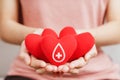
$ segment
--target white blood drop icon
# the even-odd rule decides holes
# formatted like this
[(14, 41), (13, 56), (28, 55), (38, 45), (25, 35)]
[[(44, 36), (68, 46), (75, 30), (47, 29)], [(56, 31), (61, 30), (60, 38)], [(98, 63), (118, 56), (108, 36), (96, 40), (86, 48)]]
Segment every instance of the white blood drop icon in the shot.
[(55, 62), (59, 62), (59, 63), (64, 61), (65, 57), (66, 57), (65, 52), (61, 44), (59, 42), (55, 47), (52, 54), (52, 57)]

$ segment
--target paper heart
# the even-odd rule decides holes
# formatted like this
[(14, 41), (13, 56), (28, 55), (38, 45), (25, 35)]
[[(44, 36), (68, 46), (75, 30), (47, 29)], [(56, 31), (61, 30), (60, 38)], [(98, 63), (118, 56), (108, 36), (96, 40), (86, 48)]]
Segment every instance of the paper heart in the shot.
[(25, 43), (26, 47), (30, 54), (37, 58), (38, 59), (43, 60), (47, 62), (49, 62), (49, 60), (47, 60), (47, 59), (43, 52), (42, 52), (40, 44), (41, 44), (41, 39), (42, 41), (43, 36), (50, 35), (55, 36), (53, 37), (57, 37), (57, 35), (52, 29), (46, 28), (47, 29), (43, 29), (45, 30), (43, 31), (41, 36), (37, 34), (31, 34), (27, 35), (25, 39)]
[[(71, 61), (77, 59), (82, 56), (83, 56), (91, 49), (94, 44), (94, 39), (90, 33), (84, 33), (77, 35), (75, 31), (72, 27), (68, 26), (61, 30), (60, 35), (59, 33), (59, 38), (57, 35), (53, 30), (49, 29), (48, 28), (44, 30), (41, 36), (36, 34), (31, 34), (27, 36), (25, 40), (25, 44), (27, 48), (30, 53), (31, 54), (37, 58), (58, 66), (63, 64), (69, 61)], [(57, 56), (57, 57), (55, 56), (56, 54)], [(62, 58), (61, 56), (62, 53)]]
[(64, 28), (63, 28), (60, 33), (60, 37), (62, 37), (68, 35), (72, 35), (76, 38), (77, 42), (77, 49), (76, 50), (69, 60), (68, 59), (69, 62), (84, 56), (88, 51), (89, 53), (89, 51), (93, 46), (95, 42), (93, 36), (88, 32), (82, 33), (77, 35), (74, 29), (75, 28), (73, 28), (69, 26), (68, 26)]
[(51, 30), (53, 29), (45, 28), (47, 29), (43, 29), (45, 30), (43, 31), (41, 36), (51, 35), (55, 37), (58, 37), (55, 31)]
[(40, 35), (34, 34), (30, 34), (26, 36), (25, 40), (25, 44), (27, 49), (29, 53), (38, 59), (41, 59), (47, 62), (48, 62), (48, 61), (42, 51), (40, 47), (41, 42), (42, 38)]
[(67, 62), (72, 55), (73, 55), (75, 50), (76, 50), (77, 45), (76, 38), (75, 40), (74, 36), (69, 36), (71, 35), (67, 36), (63, 36), (62, 38), (57, 38), (53, 36), (47, 36), (42, 39), (42, 42), (41, 47), (45, 55), (50, 62), (52, 64), (58, 66), (63, 64)]
[(69, 26), (66, 26), (66, 27), (62, 29), (59, 35), (60, 38), (67, 35), (76, 35), (76, 32), (73, 27)]
[(77, 48), (74, 54), (69, 60), (70, 61), (72, 61), (79, 58), (84, 56), (84, 55), (88, 53), (86, 52), (89, 52), (91, 48), (92, 48), (95, 43), (93, 36), (88, 32), (84, 32), (86, 33), (82, 33), (76, 36), (77, 44)]

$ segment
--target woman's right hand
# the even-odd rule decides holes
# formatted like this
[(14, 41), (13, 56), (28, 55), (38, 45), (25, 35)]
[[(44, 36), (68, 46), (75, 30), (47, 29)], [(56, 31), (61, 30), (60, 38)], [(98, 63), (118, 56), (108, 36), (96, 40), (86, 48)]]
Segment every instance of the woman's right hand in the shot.
[[(30, 55), (29, 54), (26, 48), (24, 40), (21, 45), (20, 52), (20, 58), (22, 58), (24, 62), (28, 65), (32, 67), (36, 70), (37, 73), (52, 72), (57, 72), (57, 66), (53, 65), (49, 64), (51, 63), (46, 63), (45, 61), (41, 60), (35, 58), (34, 56)], [(40, 34), (41, 32), (41, 30), (37, 30), (32, 34)]]

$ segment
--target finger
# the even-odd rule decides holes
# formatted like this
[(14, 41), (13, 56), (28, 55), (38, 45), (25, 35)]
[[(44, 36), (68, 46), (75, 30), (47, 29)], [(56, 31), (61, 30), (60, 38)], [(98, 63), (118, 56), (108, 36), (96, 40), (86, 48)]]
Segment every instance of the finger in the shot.
[(69, 65), (69, 63), (65, 63), (67, 64), (61, 65), (58, 67), (58, 72), (68, 72), (70, 70)]
[(46, 67), (47, 68), (41, 68), (36, 70), (36, 72), (41, 74), (47, 72), (51, 72), (49, 73), (56, 72), (57, 72), (57, 66), (48, 64)]
[(54, 71), (54, 69), (53, 65), (48, 64), (45, 68), (46, 70), (46, 71), (50, 72)]
[(80, 58), (76, 60), (71, 62), (70, 64), (70, 68), (73, 69), (74, 68), (78, 68), (83, 67), (86, 63), (83, 57), (80, 57)]
[(20, 56), (22, 60), (23, 59), (27, 65), (29, 65), (31, 60), (30, 61), (30, 57), (29, 54), (28, 54), (24, 52), (22, 52)]
[(58, 67), (58, 71), (61, 72), (62, 72), (62, 70), (64, 66), (65, 65), (61, 65)]
[(93, 57), (97, 55), (97, 50), (95, 44), (90, 51), (85, 55), (85, 60), (87, 61)]
[(72, 74), (78, 74), (79, 73), (79, 69), (71, 69), (70, 72)]
[(47, 65), (46, 62), (42, 61), (44, 60), (39, 60), (37, 59), (33, 56), (31, 56), (31, 62), (30, 66), (36, 68), (42, 68), (46, 66)]
[(46, 72), (45, 68), (39, 68), (41, 69), (37, 69), (36, 71), (38, 74), (42, 74)]
[(62, 69), (62, 72), (66, 73), (69, 72), (70, 68), (66, 65), (64, 65)]
[(27, 52), (24, 42), (25, 41), (23, 41), (20, 48), (20, 55), (18, 55), (22, 58), (24, 58), (24, 56)]
[(25, 63), (29, 65), (30, 63), (30, 55), (29, 55), (25, 45), (24, 42), (24, 40), (21, 45), (20, 52), (20, 53), (19, 57), (25, 61)]
[(57, 66), (53, 65), (53, 72), (57, 72), (57, 68), (58, 70)]

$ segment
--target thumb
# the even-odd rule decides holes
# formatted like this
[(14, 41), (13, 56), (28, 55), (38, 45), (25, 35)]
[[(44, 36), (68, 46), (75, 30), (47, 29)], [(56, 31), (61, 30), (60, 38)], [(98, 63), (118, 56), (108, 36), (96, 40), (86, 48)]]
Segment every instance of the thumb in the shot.
[(97, 50), (95, 44), (90, 51), (85, 55), (85, 60), (87, 61), (91, 59), (93, 57), (97, 55)]
[(20, 58), (24, 60), (27, 65), (31, 64), (30, 63), (30, 58), (29, 54), (24, 52), (20, 52)]
[(20, 56), (19, 54), (20, 58), (22, 58), (25, 62), (25, 63), (29, 65), (30, 63), (30, 56), (25, 46), (24, 41), (23, 41), (21, 45), (20, 52)]

